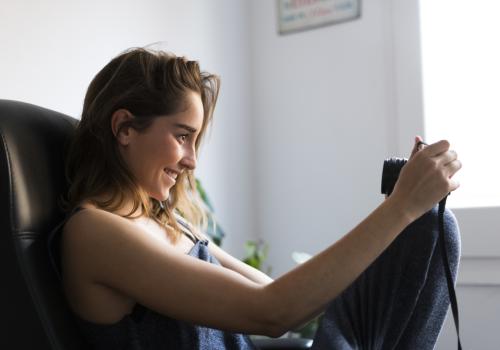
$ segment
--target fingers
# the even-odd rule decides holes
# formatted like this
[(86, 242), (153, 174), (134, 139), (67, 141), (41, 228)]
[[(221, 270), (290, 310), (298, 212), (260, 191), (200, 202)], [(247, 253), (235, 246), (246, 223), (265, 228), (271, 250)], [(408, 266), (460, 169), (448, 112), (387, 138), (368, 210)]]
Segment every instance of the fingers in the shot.
[(428, 156), (433, 157), (445, 152), (449, 149), (450, 145), (450, 143), (446, 140), (442, 140), (435, 143), (429, 145), (425, 147), (422, 151), (422, 153)]
[(442, 140), (433, 144), (429, 145), (423, 142), (421, 138), (418, 135), (415, 139), (415, 144), (414, 148), (412, 152), (412, 156), (420, 150), (425, 148), (427, 150), (422, 153), (430, 157), (434, 157), (437, 163), (437, 164), (446, 166), (450, 163), (458, 159), (457, 153), (453, 150), (449, 150), (450, 145), (447, 140)]
[[(442, 140), (431, 145), (421, 146), (423, 148), (421, 152), (416, 151), (433, 160), (433, 162), (437, 167), (442, 169), (444, 175), (448, 180), (450, 191), (456, 190), (459, 186), (459, 183), (455, 180), (450, 179), (462, 168), (462, 164), (458, 157), (457, 151), (449, 150), (450, 144), (447, 140)], [(415, 141), (416, 142), (415, 149), (422, 143), (416, 136)]]
[(449, 192), (455, 191), (456, 189), (460, 187), (460, 183), (458, 181), (454, 180), (450, 180), (449, 183)]
[[(462, 168), (462, 164), (458, 157), (457, 152), (453, 150), (447, 150), (433, 157), (435, 163), (438, 168), (442, 167), (443, 175), (450, 180), (449, 181), (452, 190), (458, 188), (459, 184), (450, 179)], [(436, 149), (444, 149), (450, 146), (447, 141), (439, 141), (444, 143), (437, 146)]]
[(454, 160), (446, 165), (446, 170), (449, 178), (454, 177), (452, 176), (462, 168), (462, 163), (457, 159)]
[(449, 150), (445, 152), (444, 152), (438, 156), (436, 156), (437, 160), (438, 163), (446, 166), (447, 165), (458, 158), (457, 152), (453, 150)]

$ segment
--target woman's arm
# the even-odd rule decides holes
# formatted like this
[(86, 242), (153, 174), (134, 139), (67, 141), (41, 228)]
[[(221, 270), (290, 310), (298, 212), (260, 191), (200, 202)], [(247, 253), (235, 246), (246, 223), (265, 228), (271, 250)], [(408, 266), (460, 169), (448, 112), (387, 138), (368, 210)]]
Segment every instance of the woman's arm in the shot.
[[(262, 272), (246, 264), (235, 258), (229, 254), (212, 242), (212, 243), (209, 247), (211, 254), (216, 257), (219, 262), (225, 267), (237, 272), (255, 282), (264, 285), (269, 283), (273, 281), (271, 278)], [(418, 145), (423, 139), (419, 136), (415, 136), (415, 143), (410, 156), (410, 159), (420, 150)], [(205, 239), (209, 239), (207, 236), (198, 232), (198, 234), (203, 236)]]
[(197, 236), (202, 238), (208, 240), (210, 243), (208, 247), (211, 254), (213, 256), (220, 262), (222, 266), (238, 273), (252, 281), (261, 285), (265, 285), (270, 283), (274, 280), (262, 272), (237, 259), (225, 251), (213, 242), (208, 235), (201, 232), (195, 228), (191, 225), (191, 230), (195, 230)]
[(196, 259), (180, 252), (167, 243), (129, 224), (127, 220), (101, 210), (89, 209), (76, 213), (66, 225), (63, 238), (63, 279), (78, 275), (79, 284), (90, 283), (102, 285), (113, 289), (160, 313), (173, 318), (207, 326), (237, 332), (278, 336), (312, 317), (355, 279), (390, 242), (404, 226), (407, 220), (399, 222), (398, 217), (404, 217), (392, 212), (390, 198), (369, 217), (349, 234), (327, 250), (270, 284), (265, 285), (252, 281), (238, 272)]
[[(328, 302), (337, 296), (359, 276), (390, 244), (405, 227), (430, 209), (450, 192), (458, 188), (460, 184), (451, 178), (462, 167), (455, 151), (449, 151), (449, 142), (444, 140), (426, 147), (422, 150), (414, 149), (410, 159), (402, 169), (392, 194), (372, 213), (349, 233), (330, 247), (266, 287), (273, 291), (268, 294), (277, 296), (276, 305), (277, 318), (289, 320), (282, 330), (283, 331), (307, 320), (322, 310)], [(417, 136), (416, 143), (422, 140)], [(294, 311), (289, 311), (292, 304)]]
[(156, 311), (177, 319), (231, 331), (277, 336), (302, 323), (323, 309), (328, 302), (334, 298), (359, 276), (408, 224), (429, 209), (447, 193), (457, 187), (450, 178), (459, 168), (454, 152), (446, 152), (449, 146), (448, 142), (441, 142), (426, 148), (405, 165), (392, 195), (371, 214), (343, 238), (329, 248), (270, 284), (264, 285), (253, 282), (235, 271), (198, 260), (181, 253), (165, 242), (158, 240), (130, 225), (127, 220), (104, 211), (86, 210), (76, 213), (66, 225), (63, 241), (63, 274), (78, 275), (81, 280), (111, 287)]
[(240, 274), (244, 276), (250, 280), (258, 284), (262, 285), (266, 285), (272, 282), (274, 280), (262, 272), (237, 259), (229, 254), (212, 242), (210, 243), (209, 248), (211, 253), (223, 266)]
[(327, 304), (337, 296), (355, 280), (390, 244), (397, 236), (412, 220), (401, 208), (398, 202), (389, 197), (362, 222), (346, 235), (327, 249), (276, 280), (266, 287), (270, 295), (277, 299), (272, 303), (276, 306), (273, 311), (278, 319), (286, 320), (277, 334), (304, 323), (324, 310)]

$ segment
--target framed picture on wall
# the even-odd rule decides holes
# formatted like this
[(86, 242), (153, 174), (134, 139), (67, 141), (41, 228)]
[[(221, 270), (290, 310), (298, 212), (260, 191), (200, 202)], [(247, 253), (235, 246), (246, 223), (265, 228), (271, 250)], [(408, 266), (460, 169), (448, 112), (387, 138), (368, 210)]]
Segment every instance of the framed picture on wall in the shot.
[(280, 35), (339, 23), (360, 18), (361, 14), (361, 0), (276, 0), (278, 9), (278, 31)]

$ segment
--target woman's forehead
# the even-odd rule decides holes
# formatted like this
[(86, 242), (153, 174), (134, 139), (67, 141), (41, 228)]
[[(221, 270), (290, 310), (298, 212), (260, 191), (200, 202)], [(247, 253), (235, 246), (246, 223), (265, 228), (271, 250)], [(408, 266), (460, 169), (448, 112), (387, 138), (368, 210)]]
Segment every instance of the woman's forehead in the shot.
[(204, 114), (204, 110), (203, 105), (200, 94), (193, 92), (189, 92), (186, 97), (186, 109), (178, 114), (177, 117), (185, 120), (193, 124), (194, 128), (198, 130), (200, 129), (203, 123)]
[(200, 98), (198, 94), (197, 96), (193, 96), (187, 99), (186, 104), (186, 108), (179, 112), (171, 115), (166, 118), (169, 124), (174, 125), (181, 124), (193, 129), (193, 132), (201, 130), (203, 123), (204, 114), (203, 111), (203, 106)]

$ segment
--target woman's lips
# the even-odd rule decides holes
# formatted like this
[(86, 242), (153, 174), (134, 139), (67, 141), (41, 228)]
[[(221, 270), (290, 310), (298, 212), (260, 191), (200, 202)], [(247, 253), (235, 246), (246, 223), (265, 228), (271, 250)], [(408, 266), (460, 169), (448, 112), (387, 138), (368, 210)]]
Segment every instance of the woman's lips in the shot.
[(167, 175), (169, 177), (175, 182), (176, 182), (176, 179), (178, 175), (178, 173), (170, 169), (166, 168), (165, 167), (164, 171)]

